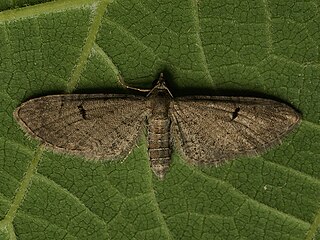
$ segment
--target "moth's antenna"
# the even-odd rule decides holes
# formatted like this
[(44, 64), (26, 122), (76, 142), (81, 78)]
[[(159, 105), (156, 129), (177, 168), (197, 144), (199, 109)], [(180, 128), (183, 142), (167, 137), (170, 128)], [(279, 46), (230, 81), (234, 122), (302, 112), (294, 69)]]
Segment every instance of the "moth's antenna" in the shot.
[(122, 86), (127, 89), (136, 90), (136, 91), (145, 92), (149, 92), (152, 90), (150, 89), (144, 89), (133, 87), (126, 85), (126, 83), (124, 81), (122, 76), (120, 75), (118, 75), (118, 81), (120, 84)]

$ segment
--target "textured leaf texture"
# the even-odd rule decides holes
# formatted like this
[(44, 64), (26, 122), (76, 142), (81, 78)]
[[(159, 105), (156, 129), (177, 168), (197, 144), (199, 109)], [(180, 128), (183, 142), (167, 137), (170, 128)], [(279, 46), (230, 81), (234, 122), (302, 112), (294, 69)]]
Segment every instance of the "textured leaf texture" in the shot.
[[(250, 1), (116, 0), (112, 2), (87, 0), (71, 1), (67, 0), (49, 1), (4, 1), (0, 5), (0, 216), (0, 239), (251, 239), (307, 239), (319, 239), (320, 211), (320, 61), (320, 28), (319, 1), (272, 0)], [(27, 99), (54, 93), (127, 93), (116, 80), (120, 73), (128, 85), (149, 88), (162, 70), (166, 73), (173, 95), (199, 94), (253, 96), (273, 98), (290, 104), (302, 113), (303, 120), (299, 128), (283, 140), (282, 144), (259, 156), (240, 158), (218, 167), (200, 168), (189, 166), (176, 151), (173, 155), (173, 164), (162, 182), (153, 176), (149, 167), (146, 140), (143, 136), (129, 156), (121, 161), (108, 163), (92, 162), (79, 158), (47, 151), (34, 140), (26, 137), (13, 118), (13, 110)]]

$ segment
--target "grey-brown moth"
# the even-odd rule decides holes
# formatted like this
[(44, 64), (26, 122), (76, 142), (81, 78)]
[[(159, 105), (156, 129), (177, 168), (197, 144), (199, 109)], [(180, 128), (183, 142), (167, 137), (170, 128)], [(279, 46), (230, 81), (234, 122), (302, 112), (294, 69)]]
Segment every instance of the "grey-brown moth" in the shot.
[(50, 95), (29, 100), (15, 110), (14, 117), (25, 131), (42, 142), (46, 146), (54, 150), (82, 156), (88, 159), (113, 160), (126, 158), (145, 128), (147, 128), (148, 148), (151, 170), (162, 180), (169, 167), (172, 150), (174, 146), (189, 163), (197, 165), (218, 165), (227, 161), (243, 155), (258, 154), (277, 143), (300, 122), (300, 115), (291, 107), (283, 103), (268, 99), (244, 97), (198, 96), (193, 96), (173, 98), (161, 73), (155, 87), (150, 90), (146, 97), (133, 95), (119, 94), (72, 94)]

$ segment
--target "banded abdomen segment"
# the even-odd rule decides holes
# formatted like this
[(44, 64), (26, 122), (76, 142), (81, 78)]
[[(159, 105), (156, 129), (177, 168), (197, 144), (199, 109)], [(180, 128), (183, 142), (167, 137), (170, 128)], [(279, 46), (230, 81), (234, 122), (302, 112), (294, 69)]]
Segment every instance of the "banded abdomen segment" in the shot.
[(152, 170), (158, 178), (163, 179), (165, 174), (169, 167), (171, 155), (170, 136), (170, 129), (171, 121), (168, 114), (171, 100), (170, 94), (167, 88), (162, 84), (158, 84), (149, 94), (150, 103), (151, 115), (148, 116), (148, 137), (150, 164)]
[(171, 155), (170, 140), (170, 126), (171, 122), (168, 116), (151, 116), (148, 121), (148, 138), (149, 148), (150, 164), (153, 171), (161, 180), (164, 176), (169, 167)]

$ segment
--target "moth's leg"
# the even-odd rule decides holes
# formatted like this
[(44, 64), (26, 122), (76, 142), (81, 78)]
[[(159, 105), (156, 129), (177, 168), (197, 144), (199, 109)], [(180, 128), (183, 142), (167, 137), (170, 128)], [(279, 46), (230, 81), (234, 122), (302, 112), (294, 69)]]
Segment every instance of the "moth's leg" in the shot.
[(193, 142), (184, 135), (186, 132), (185, 126), (183, 126), (183, 118), (179, 118), (180, 112), (179, 105), (172, 101), (170, 105), (169, 113), (169, 117), (172, 121), (170, 131), (170, 141), (171, 143), (174, 147), (175, 151), (187, 162), (192, 165), (199, 165), (199, 161), (198, 161), (191, 156), (187, 148), (191, 146), (189, 145), (194, 145)]
[(183, 153), (183, 149), (182, 147), (184, 143), (184, 141), (183, 137), (179, 128), (179, 125), (177, 120), (173, 114), (172, 111), (173, 104), (171, 104), (170, 107), (169, 117), (171, 121), (170, 132), (170, 144), (171, 148), (178, 152), (179, 152), (179, 154)]
[(122, 86), (127, 89), (136, 90), (142, 92), (150, 92), (151, 89), (144, 89), (133, 87), (126, 85), (126, 83), (124, 81), (123, 77), (120, 75), (118, 75), (118, 81), (120, 84)]

